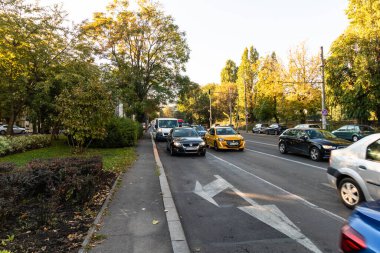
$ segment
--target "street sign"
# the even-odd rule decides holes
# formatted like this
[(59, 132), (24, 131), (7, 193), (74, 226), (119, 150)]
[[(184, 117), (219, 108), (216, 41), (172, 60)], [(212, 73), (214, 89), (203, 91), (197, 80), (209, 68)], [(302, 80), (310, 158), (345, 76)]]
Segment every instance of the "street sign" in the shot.
[(327, 116), (328, 114), (328, 110), (327, 109), (323, 109), (321, 112), (323, 116)]

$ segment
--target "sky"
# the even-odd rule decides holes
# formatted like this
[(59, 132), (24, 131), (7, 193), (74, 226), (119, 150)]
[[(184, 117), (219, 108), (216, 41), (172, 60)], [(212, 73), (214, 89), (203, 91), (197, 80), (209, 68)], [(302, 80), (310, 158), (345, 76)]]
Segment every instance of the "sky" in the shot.
[[(349, 22), (345, 14), (345, 10), (348, 5), (348, 0), (158, 0), (166, 14), (173, 16), (180, 30), (186, 32), (186, 39), (191, 51), (189, 61), (186, 66), (187, 70), (185, 74), (189, 76), (191, 80), (201, 85), (220, 82), (220, 73), (228, 59), (232, 60), (238, 65), (240, 64), (241, 56), (246, 47), (254, 46), (258, 51), (260, 56), (264, 56), (274, 51), (285, 64), (290, 50), (305, 41), (310, 54), (316, 55), (320, 53), (320, 47), (323, 45), (326, 59), (331, 44), (339, 35), (343, 33)], [(68, 18), (76, 22), (91, 18), (94, 11), (105, 11), (108, 0), (40, 0), (41, 4), (63, 3), (63, 8), (69, 13)]]

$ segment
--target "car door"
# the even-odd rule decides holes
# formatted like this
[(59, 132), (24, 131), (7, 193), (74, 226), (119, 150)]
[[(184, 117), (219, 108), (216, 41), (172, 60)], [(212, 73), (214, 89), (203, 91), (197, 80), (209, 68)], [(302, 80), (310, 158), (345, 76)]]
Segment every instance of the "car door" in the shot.
[(298, 130), (296, 129), (290, 129), (290, 130), (286, 132), (286, 134), (283, 139), (285, 142), (286, 146), (288, 150), (288, 151), (292, 152), (296, 152), (295, 146), (296, 142), (295, 143), (296, 136), (298, 132)]
[(302, 154), (309, 153), (307, 152), (308, 148), (307, 135), (304, 130), (300, 129), (297, 129), (295, 135), (293, 147), (295, 152)]
[(205, 137), (207, 146), (208, 145), (213, 145), (215, 137), (215, 128), (210, 128), (210, 130), (206, 133)]
[(358, 161), (357, 168), (358, 172), (366, 183), (368, 189), (370, 194), (373, 199), (380, 199), (380, 139), (379, 139), (369, 145), (368, 146), (365, 151), (366, 153), (365, 159), (359, 159)]
[(342, 126), (342, 127), (336, 130), (336, 132), (335, 130), (333, 134), (338, 137), (341, 138), (345, 139), (345, 137), (344, 137), (346, 133), (347, 129), (348, 126)]
[(349, 125), (348, 127), (347, 125), (347, 129), (344, 133), (344, 139), (351, 140), (352, 140), (353, 135), (355, 135), (356, 131), (355, 126), (353, 125)]

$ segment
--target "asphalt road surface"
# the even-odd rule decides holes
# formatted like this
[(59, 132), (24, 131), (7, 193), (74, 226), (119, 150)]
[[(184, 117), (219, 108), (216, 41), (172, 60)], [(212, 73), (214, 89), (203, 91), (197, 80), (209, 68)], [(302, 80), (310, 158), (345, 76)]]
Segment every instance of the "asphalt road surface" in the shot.
[(205, 157), (191, 156), (171, 156), (166, 150), (166, 142), (157, 143), (159, 154), (167, 175), (169, 183), (185, 232), (186, 237), (192, 252), (226, 253), (305, 252), (338, 252), (339, 236), (340, 229), (351, 212), (340, 202), (336, 191), (327, 184), (326, 170), (329, 161), (314, 162), (305, 156), (290, 154), (280, 154), (277, 145), (279, 136), (252, 134), (243, 134), (246, 140), (246, 148), (244, 152), (234, 151), (216, 151), (208, 149)]

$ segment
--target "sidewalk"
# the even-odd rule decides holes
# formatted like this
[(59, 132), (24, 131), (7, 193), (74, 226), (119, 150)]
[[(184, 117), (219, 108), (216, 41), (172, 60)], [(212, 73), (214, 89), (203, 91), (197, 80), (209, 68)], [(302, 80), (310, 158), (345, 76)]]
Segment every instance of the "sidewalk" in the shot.
[[(136, 162), (122, 177), (122, 181), (111, 201), (108, 210), (104, 216), (101, 228), (96, 234), (107, 237), (103, 241), (88, 252), (97, 253), (147, 253), (151, 252), (160, 253), (172, 253), (173, 251), (166, 217), (163, 202), (159, 180), (159, 176), (153, 152), (151, 137), (147, 135), (140, 140), (137, 149), (138, 157)], [(157, 220), (159, 224), (152, 224)]]

